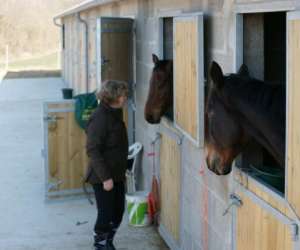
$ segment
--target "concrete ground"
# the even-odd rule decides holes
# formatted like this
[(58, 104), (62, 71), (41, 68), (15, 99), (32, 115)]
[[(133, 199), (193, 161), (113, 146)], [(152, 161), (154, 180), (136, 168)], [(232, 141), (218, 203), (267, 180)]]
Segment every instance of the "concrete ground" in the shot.
[[(42, 115), (42, 101), (47, 100), (54, 100), (61, 99), (60, 90), (64, 83), (58, 78), (3, 80), (0, 85), (0, 172), (0, 250), (87, 250), (92, 249), (92, 230), (96, 214), (96, 208), (88, 203), (86, 199), (58, 201), (47, 203), (44, 200), (45, 175), (41, 153), (43, 146)], [(122, 250), (149, 250), (168, 249), (153, 227), (141, 228), (134, 228), (127, 226), (126, 217), (116, 238), (116, 248)]]

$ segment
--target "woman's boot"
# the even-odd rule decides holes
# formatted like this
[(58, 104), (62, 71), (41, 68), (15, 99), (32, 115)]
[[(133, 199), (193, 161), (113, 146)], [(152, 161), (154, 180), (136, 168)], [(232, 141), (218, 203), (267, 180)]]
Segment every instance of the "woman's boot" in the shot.
[(109, 248), (108, 239), (108, 235), (107, 233), (97, 234), (95, 232), (94, 237), (94, 244), (95, 250), (111, 250), (111, 248)]

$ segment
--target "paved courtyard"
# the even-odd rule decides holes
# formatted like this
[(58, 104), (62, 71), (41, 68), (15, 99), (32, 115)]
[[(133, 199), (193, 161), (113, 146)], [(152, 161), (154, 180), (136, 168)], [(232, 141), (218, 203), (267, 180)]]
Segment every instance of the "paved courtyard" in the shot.
[[(0, 250), (92, 250), (92, 230), (96, 215), (96, 207), (90, 205), (86, 199), (69, 200), (46, 203), (44, 199), (45, 181), (45, 176), (41, 150), (43, 146), (42, 115), (42, 103), (46, 100), (57, 100), (62, 98), (60, 89), (64, 86), (60, 78), (37, 78), (33, 79), (17, 79), (3, 80), (0, 84), (0, 163), (1, 174), (0, 179), (0, 219), (1, 223), (0, 230)], [(116, 248), (122, 250), (164, 250), (168, 249), (153, 227), (141, 228), (133, 228), (128, 226), (125, 218), (116, 239)]]

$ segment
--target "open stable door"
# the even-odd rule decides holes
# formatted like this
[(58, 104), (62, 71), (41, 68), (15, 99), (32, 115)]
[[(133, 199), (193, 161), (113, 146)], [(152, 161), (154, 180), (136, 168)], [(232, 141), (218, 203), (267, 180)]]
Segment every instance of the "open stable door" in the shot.
[(46, 183), (46, 198), (50, 198), (71, 196), (83, 194), (82, 186), (87, 166), (87, 157), (85, 148), (86, 138), (85, 132), (77, 124), (74, 117), (74, 101), (60, 101), (56, 102), (48, 102), (44, 103), (43, 117), (44, 133), (44, 147), (43, 152), (45, 169)]
[[(97, 18), (97, 80), (99, 88), (104, 80), (117, 80), (126, 81), (130, 88), (133, 81), (133, 33), (134, 35), (133, 28), (134, 20), (129, 18), (103, 17)], [(128, 118), (132, 115), (128, 113), (132, 111), (130, 111), (127, 106), (124, 110), (124, 120), (129, 130), (132, 122)]]
[(287, 159), (286, 164), (287, 168), (286, 191), (287, 195), (287, 199), (295, 211), (299, 219), (300, 216), (300, 141), (300, 114), (299, 110), (300, 102), (300, 11), (296, 12), (290, 12), (287, 16), (287, 35), (288, 43), (287, 41), (288, 56), (287, 81), (288, 79), (287, 96), (287, 153), (286, 151)]
[(203, 146), (204, 142), (204, 76), (203, 37), (203, 14), (194, 14), (192, 15), (180, 16), (174, 18), (173, 26), (174, 38), (174, 119), (176, 127), (188, 137), (193, 142), (198, 146)]

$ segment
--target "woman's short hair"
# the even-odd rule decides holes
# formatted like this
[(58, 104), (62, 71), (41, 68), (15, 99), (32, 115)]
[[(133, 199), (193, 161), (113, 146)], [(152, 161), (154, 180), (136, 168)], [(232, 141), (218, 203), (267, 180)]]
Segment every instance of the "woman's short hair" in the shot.
[(128, 96), (128, 84), (124, 81), (111, 80), (107, 80), (103, 82), (102, 83), (100, 91), (97, 92), (97, 99), (107, 104), (110, 104), (116, 101), (121, 96)]

